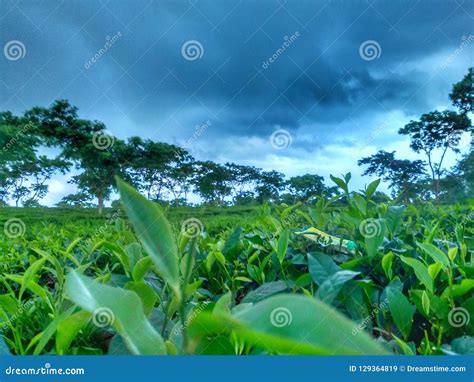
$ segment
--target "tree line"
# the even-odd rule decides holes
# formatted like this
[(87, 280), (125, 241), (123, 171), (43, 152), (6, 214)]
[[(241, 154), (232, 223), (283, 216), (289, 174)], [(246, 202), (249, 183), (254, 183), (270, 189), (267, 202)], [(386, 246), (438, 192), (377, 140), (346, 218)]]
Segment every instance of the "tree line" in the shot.
[[(116, 174), (131, 183), (151, 199), (181, 205), (187, 204), (190, 193), (198, 193), (206, 203), (221, 205), (231, 203), (236, 205), (277, 201), (292, 203), (319, 195), (330, 197), (337, 193), (337, 188), (326, 185), (323, 177), (316, 174), (307, 174), (286, 179), (283, 173), (232, 163), (221, 164), (210, 161), (197, 161), (183, 147), (133, 136), (123, 141), (109, 135), (103, 123), (79, 118), (78, 109), (65, 100), (57, 100), (49, 107), (34, 107), (17, 116), (7, 110), (0, 113), (0, 206), (12, 200), (15, 205), (36, 206), (48, 191), (48, 181), (56, 174), (66, 174), (74, 169), (70, 182), (76, 185), (78, 192), (64, 197), (59, 206), (93, 206), (96, 200), (99, 212), (114, 191)], [(394, 152), (381, 151), (371, 156), (359, 160), (358, 164), (366, 167), (364, 175), (376, 175), (388, 182), (393, 196), (409, 201), (419, 197), (429, 199), (459, 200), (473, 194), (473, 165), (472, 142), (470, 152), (461, 158), (453, 169), (447, 170), (442, 166), (445, 156), (449, 150), (459, 153), (462, 134), (473, 132), (469, 115), (472, 111), (473, 89), (473, 72), (472, 67), (463, 79), (454, 85), (449, 96), (456, 110), (435, 111), (422, 115), (419, 120), (410, 122), (399, 130), (400, 134), (409, 136), (413, 151), (426, 155), (426, 161), (418, 160), (397, 159)], [(59, 153), (53, 157), (42, 154), (48, 147)]]

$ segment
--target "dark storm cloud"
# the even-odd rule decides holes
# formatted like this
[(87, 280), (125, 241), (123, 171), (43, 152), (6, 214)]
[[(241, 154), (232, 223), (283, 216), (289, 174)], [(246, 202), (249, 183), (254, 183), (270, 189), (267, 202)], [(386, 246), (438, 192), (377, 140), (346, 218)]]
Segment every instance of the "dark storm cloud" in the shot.
[[(26, 46), (26, 58), (17, 61), (1, 60), (2, 92), (0, 99), (3, 108), (19, 112), (34, 105), (47, 105), (57, 98), (66, 98), (79, 107), (82, 116), (104, 121), (115, 134), (124, 137), (136, 134), (169, 141), (181, 142), (191, 135), (195, 126), (212, 120), (212, 126), (201, 139), (200, 147), (213, 146), (215, 156), (219, 156), (219, 147), (214, 145), (216, 139), (232, 136), (268, 136), (278, 125), (295, 133), (306, 125), (314, 134), (315, 140), (330, 136), (334, 129), (348, 119), (356, 119), (362, 135), (370, 128), (372, 115), (400, 109), (408, 115), (418, 114), (446, 101), (451, 81), (460, 79), (469, 64), (466, 53), (456, 59), (462, 64), (438, 74), (440, 62), (462, 42), (462, 36), (472, 35), (473, 1), (267, 1), (192, 1), (114, 1), (30, 2), (2, 1), (1, 33), (3, 45), (11, 40), (21, 40)], [(370, 61), (361, 58), (358, 47), (366, 40), (375, 40), (381, 47), (380, 57)], [(203, 46), (202, 58), (187, 61), (182, 54), (182, 45), (190, 40), (196, 40)], [(84, 67), (112, 39), (113, 43), (89, 68)]]

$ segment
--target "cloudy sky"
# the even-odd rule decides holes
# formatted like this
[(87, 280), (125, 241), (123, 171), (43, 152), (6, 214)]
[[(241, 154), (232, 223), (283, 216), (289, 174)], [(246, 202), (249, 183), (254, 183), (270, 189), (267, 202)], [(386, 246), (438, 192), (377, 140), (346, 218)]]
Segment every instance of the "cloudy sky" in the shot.
[[(382, 149), (396, 152), (400, 158), (418, 158), (409, 149), (407, 139), (398, 135), (397, 130), (410, 120), (434, 109), (450, 108), (448, 96), (452, 85), (464, 76), (474, 57), (474, 0), (402, 0), (394, 1), (340, 0), (327, 1), (285, 0), (219, 0), (35, 1), (1, 0), (0, 33), (3, 55), (0, 59), (0, 108), (18, 113), (36, 105), (47, 106), (57, 99), (66, 99), (79, 108), (80, 117), (103, 121), (115, 136), (122, 138), (134, 135), (186, 146), (196, 158), (224, 162), (229, 161), (278, 170), (289, 176), (310, 172), (325, 176), (353, 171), (355, 187), (362, 187), (368, 179), (359, 177), (358, 159)], [(74, 189), (63, 179), (56, 178), (50, 186), (51, 192), (43, 202), (52, 204)], [(447, 164), (453, 164), (456, 157), (450, 156)]]

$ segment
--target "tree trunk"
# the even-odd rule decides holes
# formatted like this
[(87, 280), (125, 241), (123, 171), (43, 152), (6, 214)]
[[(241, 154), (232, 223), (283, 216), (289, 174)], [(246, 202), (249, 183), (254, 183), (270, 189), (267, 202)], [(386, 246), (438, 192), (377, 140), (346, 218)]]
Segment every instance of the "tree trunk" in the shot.
[(99, 214), (102, 214), (103, 209), (104, 205), (103, 195), (100, 191), (97, 196), (98, 200), (98, 210)]

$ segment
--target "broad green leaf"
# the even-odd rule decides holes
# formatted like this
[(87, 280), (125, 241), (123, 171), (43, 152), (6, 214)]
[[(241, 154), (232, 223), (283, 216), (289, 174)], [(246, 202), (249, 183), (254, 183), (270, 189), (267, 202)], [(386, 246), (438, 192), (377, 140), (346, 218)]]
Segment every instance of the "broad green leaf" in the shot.
[(145, 315), (148, 316), (151, 312), (153, 310), (154, 306), (158, 299), (158, 295), (153, 288), (148, 285), (145, 282), (142, 281), (138, 282), (129, 282), (123, 287), (128, 290), (134, 291), (140, 298), (142, 302)]
[(382, 267), (384, 271), (385, 274), (389, 280), (391, 280), (393, 275), (392, 268), (394, 254), (391, 252), (390, 252), (383, 256), (382, 261)]
[(403, 352), (404, 355), (415, 355), (415, 353), (413, 350), (406, 342), (394, 335), (393, 336), (396, 342), (400, 348)]
[(385, 219), (385, 223), (389, 233), (390, 237), (393, 238), (399, 226), (402, 221), (403, 215), (406, 209), (406, 206), (401, 205), (403, 206), (391, 206), (388, 208), (386, 213), (384, 217)]
[(144, 315), (142, 303), (139, 297), (134, 292), (101, 284), (94, 280), (73, 271), (67, 276), (66, 287), (66, 292), (70, 299), (82, 308), (96, 315), (103, 313), (107, 315), (107, 319), (116, 329), (123, 338), (128, 348), (133, 354), (154, 355), (165, 354), (166, 350), (164, 342), (162, 338), (151, 325)]
[(44, 331), (35, 336), (32, 341), (30, 341), (29, 347), (37, 343), (33, 355), (39, 355), (43, 350), (53, 336), (57, 329), (59, 324), (66, 318), (72, 314), (75, 309), (74, 305), (68, 309), (55, 317), (49, 324)]
[(126, 213), (134, 228), (145, 250), (153, 260), (160, 275), (173, 289), (177, 296), (180, 296), (180, 289), (178, 259), (178, 253), (171, 227), (158, 204), (147, 200), (134, 189), (123, 181), (117, 178), (117, 184)]
[(427, 254), (436, 262), (440, 262), (446, 268), (450, 267), (450, 262), (448, 256), (442, 251), (440, 249), (429, 243), (417, 243), (418, 247), (420, 248)]
[(56, 336), (56, 350), (58, 355), (64, 355), (69, 348), (72, 342), (81, 329), (90, 321), (91, 317), (91, 313), (81, 310), (67, 317), (60, 322), (57, 327)]
[(151, 257), (145, 257), (139, 260), (138, 260), (134, 267), (132, 274), (133, 280), (137, 282), (142, 281), (147, 272), (150, 271), (153, 262)]
[(329, 304), (331, 304), (337, 296), (345, 283), (350, 280), (357, 276), (361, 272), (356, 272), (348, 270), (340, 270), (327, 278), (319, 287), (315, 295), (319, 299)]
[(287, 252), (289, 237), (289, 233), (287, 229), (281, 231), (277, 246), (277, 256), (280, 262), (280, 264), (282, 264)]
[(400, 258), (403, 262), (411, 267), (414, 271), (419, 281), (431, 292), (433, 292), (433, 280), (430, 275), (426, 266), (418, 260), (411, 258), (400, 256)]
[(348, 192), (348, 187), (345, 181), (345, 180), (342, 179), (334, 176), (332, 175), (330, 175), (330, 179), (338, 186), (345, 191), (346, 195)]
[(430, 310), (430, 300), (425, 290), (422, 293), (422, 305), (424, 313), (428, 316), (429, 316)]
[(405, 339), (409, 336), (411, 330), (414, 311), (413, 307), (408, 300), (399, 289), (390, 286), (386, 288), (386, 294), (390, 311), (395, 323)]
[(366, 333), (361, 331), (354, 335), (357, 325), (326, 304), (319, 300), (299, 295), (282, 294), (268, 298), (247, 309), (238, 312), (233, 315), (215, 315), (205, 312), (198, 315), (190, 324), (189, 331), (192, 346), (198, 346), (201, 339), (209, 338), (211, 334), (221, 335), (233, 333), (239, 339), (250, 345), (278, 354), (325, 355), (382, 355), (387, 353), (377, 342)]
[(442, 263), (438, 262), (431, 264), (428, 267), (428, 272), (432, 279), (435, 280), (437, 276), (443, 267)]
[(360, 227), (360, 233), (364, 236), (366, 249), (368, 256), (371, 257), (375, 256), (378, 252), (379, 248), (383, 242), (385, 235), (385, 224), (383, 219), (367, 219), (362, 221)]
[(242, 301), (242, 303), (248, 303), (252, 302), (253, 303), (258, 302), (275, 294), (284, 291), (288, 289), (288, 287), (286, 283), (282, 281), (271, 282), (265, 283), (256, 289), (249, 292)]
[(445, 288), (441, 296), (441, 297), (446, 298), (448, 298), (451, 294), (451, 290), (452, 292), (452, 296), (455, 297), (459, 297), (463, 296), (468, 293), (473, 289), (474, 289), (474, 279), (465, 279), (460, 282), (460, 284), (456, 284), (452, 285), (452, 290), (449, 286)]
[(381, 181), (381, 179), (380, 178), (373, 181), (368, 185), (367, 184), (366, 192), (366, 196), (369, 200), (375, 192)]
[(312, 253), (308, 254), (308, 265), (309, 271), (313, 280), (317, 285), (321, 285), (327, 279), (332, 275), (341, 270), (341, 269), (331, 258), (331, 257), (325, 254), (317, 252)]
[(22, 281), (19, 294), (19, 297), (20, 301), (24, 292), (29, 286), (30, 282), (31, 282), (35, 283), (35, 279), (37, 274), (48, 258), (44, 257), (42, 258), (37, 260), (32, 264), (27, 269), (22, 277)]

